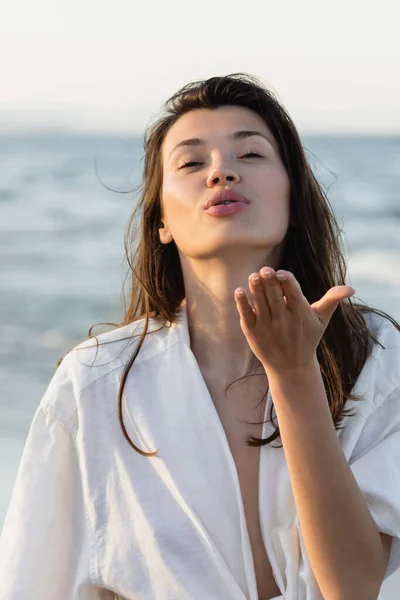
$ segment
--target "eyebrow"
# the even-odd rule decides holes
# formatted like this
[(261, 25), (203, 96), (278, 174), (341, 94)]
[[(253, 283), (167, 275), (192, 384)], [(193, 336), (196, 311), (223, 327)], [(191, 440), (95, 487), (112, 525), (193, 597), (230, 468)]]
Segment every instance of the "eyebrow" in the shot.
[[(270, 139), (266, 135), (254, 130), (241, 130), (233, 133), (228, 136), (228, 139), (233, 140), (243, 139), (254, 136), (259, 136), (266, 140), (270, 144), (274, 147), (274, 145)], [(200, 146), (206, 144), (205, 140), (198, 138), (191, 138), (183, 140), (176, 145), (170, 153), (169, 156), (170, 157), (174, 151), (183, 146)]]

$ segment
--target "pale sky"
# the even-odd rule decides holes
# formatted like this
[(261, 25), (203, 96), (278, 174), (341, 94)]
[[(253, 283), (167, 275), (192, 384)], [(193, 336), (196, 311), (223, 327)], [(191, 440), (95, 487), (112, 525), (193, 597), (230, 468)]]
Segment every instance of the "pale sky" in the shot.
[(88, 131), (140, 133), (160, 112), (164, 101), (181, 86), (192, 80), (243, 71), (259, 76), (275, 91), (290, 113), (301, 133), (367, 133), (400, 134), (400, 9), (397, 0), (381, 0), (377, 3), (358, 0), (290, 0), (239, 0), (157, 1), (116, 0), (102, 3), (92, 0), (0, 0), (0, 132), (15, 129), (50, 127)]

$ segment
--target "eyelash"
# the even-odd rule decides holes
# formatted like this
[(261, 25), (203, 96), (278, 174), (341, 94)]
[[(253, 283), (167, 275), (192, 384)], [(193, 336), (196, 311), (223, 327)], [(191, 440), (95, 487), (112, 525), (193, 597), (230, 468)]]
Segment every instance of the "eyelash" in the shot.
[[(200, 164), (200, 162), (198, 161), (188, 161), (180, 165), (179, 169), (184, 169), (182, 168), (188, 167), (195, 164)], [(261, 154), (254, 152), (249, 152), (239, 158), (242, 158), (251, 155), (258, 156), (256, 157), (264, 158)]]

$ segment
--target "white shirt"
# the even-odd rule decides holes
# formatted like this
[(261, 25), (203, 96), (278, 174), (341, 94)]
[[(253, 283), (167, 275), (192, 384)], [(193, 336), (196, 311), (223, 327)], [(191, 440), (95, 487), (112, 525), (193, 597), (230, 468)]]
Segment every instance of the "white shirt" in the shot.
[[(0, 542), (0, 600), (110, 600), (114, 593), (128, 600), (257, 600), (256, 580), (237, 473), (226, 435), (191, 348), (184, 300), (176, 323), (148, 336), (129, 374), (124, 393), (123, 419), (131, 440), (144, 451), (159, 450), (159, 456), (147, 458), (132, 449), (121, 432), (117, 411), (117, 395), (123, 368), (136, 347), (145, 320), (99, 335), (100, 344), (96, 358), (95, 340), (87, 340), (66, 356), (48, 386), (33, 419), (20, 464)], [(379, 531), (394, 536), (386, 578), (400, 566), (400, 333), (387, 321), (370, 314), (369, 325), (387, 349), (376, 346), (352, 391), (364, 394), (365, 400), (346, 404), (357, 409), (356, 417), (346, 417), (339, 439)], [(263, 539), (276, 581), (285, 600), (322, 600), (304, 546), (283, 448), (261, 447), (259, 504)], [(267, 436), (272, 425), (265, 423), (262, 436)], [(151, 319), (150, 330), (157, 330), (161, 325)], [(269, 395), (265, 412), (267, 420), (271, 399)]]

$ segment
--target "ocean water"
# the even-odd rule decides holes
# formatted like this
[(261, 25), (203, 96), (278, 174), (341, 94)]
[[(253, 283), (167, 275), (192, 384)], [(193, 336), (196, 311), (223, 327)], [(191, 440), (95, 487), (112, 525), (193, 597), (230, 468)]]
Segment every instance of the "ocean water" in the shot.
[[(126, 269), (123, 245), (124, 229), (135, 203), (136, 192), (119, 194), (106, 188), (123, 191), (132, 190), (138, 185), (142, 168), (142, 140), (123, 136), (61, 134), (40, 134), (0, 136), (0, 409), (0, 529), (4, 518), (23, 447), (34, 412), (55, 370), (57, 360), (73, 345), (85, 337), (91, 325), (102, 321), (119, 322), (123, 313), (121, 291)], [(400, 138), (379, 138), (305, 137), (303, 141), (310, 163), (327, 193), (343, 231), (343, 241), (348, 264), (348, 282), (357, 289), (357, 298), (400, 319)]]

